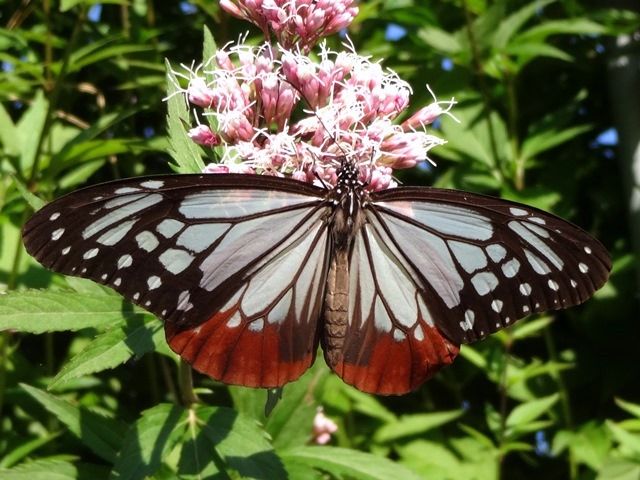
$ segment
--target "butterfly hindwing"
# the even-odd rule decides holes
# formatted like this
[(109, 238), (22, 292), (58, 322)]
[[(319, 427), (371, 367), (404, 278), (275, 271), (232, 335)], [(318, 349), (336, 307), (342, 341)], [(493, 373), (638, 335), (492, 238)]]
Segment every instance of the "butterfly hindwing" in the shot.
[(317, 323), (320, 313), (328, 250), (326, 217), (327, 209), (322, 202), (323, 190), (302, 184), (293, 189), (290, 182), (275, 178), (240, 175), (179, 175), (125, 180), (88, 188), (56, 200), (35, 214), (24, 227), (23, 236), (27, 250), (45, 266), (61, 273), (89, 278), (110, 287), (163, 319), (169, 344), (199, 370), (225, 382), (254, 386), (279, 386), (298, 377), (312, 363), (317, 346)]
[(480, 195), (448, 190), (410, 187), (373, 194), (371, 212), (420, 279), (435, 324), (453, 342), (466, 343), (478, 340), (532, 313), (564, 308), (584, 302), (606, 282), (611, 265), (608, 253), (599, 242), (576, 226), (555, 216), (528, 206)]
[(442, 367), (451, 363), (457, 356), (458, 346), (446, 339), (435, 326), (425, 303), (425, 295), (411, 267), (394, 247), (384, 231), (379, 230), (375, 224), (375, 218), (371, 217), (356, 236), (350, 260), (350, 273), (348, 323), (342, 351), (342, 360), (332, 367), (343, 380), (363, 391), (378, 394), (402, 394), (416, 389)]

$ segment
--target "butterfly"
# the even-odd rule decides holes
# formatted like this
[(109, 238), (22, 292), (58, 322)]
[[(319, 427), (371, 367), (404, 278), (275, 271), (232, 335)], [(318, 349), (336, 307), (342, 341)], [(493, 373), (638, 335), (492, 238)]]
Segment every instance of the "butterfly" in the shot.
[(168, 345), (197, 370), (222, 382), (253, 387), (278, 387), (299, 377), (313, 364), (319, 344), (329, 367), (346, 382), (365, 392), (400, 395), (416, 389), (442, 367), (454, 361), (461, 344), (477, 341), (531, 313), (560, 309), (582, 303), (606, 282), (612, 264), (609, 255), (600, 242), (573, 224), (535, 208), (505, 200), (460, 191), (421, 187), (401, 187), (370, 193), (359, 179), (356, 165), (343, 160), (335, 188), (322, 187), (286, 178), (238, 174), (169, 175), (126, 179), (85, 188), (59, 198), (35, 213), (22, 228), (26, 250), (44, 266), (60, 273), (85, 277), (110, 287), (163, 320)]

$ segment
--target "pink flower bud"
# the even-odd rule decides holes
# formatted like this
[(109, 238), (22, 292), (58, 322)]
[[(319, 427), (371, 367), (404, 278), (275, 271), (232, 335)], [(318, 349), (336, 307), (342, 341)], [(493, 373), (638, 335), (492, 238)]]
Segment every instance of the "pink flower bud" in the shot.
[(322, 407), (318, 407), (313, 423), (313, 434), (315, 443), (322, 445), (327, 444), (331, 439), (331, 435), (338, 430), (337, 424), (332, 420), (324, 415)]
[(189, 130), (188, 135), (196, 144), (202, 145), (208, 147), (212, 147), (216, 146), (220, 144), (220, 137), (216, 134), (207, 126), (201, 124), (196, 127)]
[(401, 125), (404, 131), (408, 131), (418, 129), (430, 124), (438, 118), (444, 111), (438, 102), (436, 102), (422, 108), (415, 113), (408, 119), (404, 121)]
[(209, 88), (203, 78), (199, 77), (195, 77), (190, 80), (187, 90), (187, 95), (189, 102), (197, 106), (206, 108), (210, 108), (214, 101), (215, 94), (213, 90)]

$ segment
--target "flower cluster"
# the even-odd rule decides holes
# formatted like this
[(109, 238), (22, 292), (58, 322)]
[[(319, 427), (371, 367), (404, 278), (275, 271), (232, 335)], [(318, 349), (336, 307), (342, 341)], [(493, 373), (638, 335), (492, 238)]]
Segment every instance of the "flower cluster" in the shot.
[(224, 10), (233, 15), (251, 22), (258, 26), (269, 39), (271, 31), (278, 43), (287, 49), (294, 48), (307, 52), (322, 38), (340, 31), (348, 27), (358, 13), (354, 0), (229, 0), (221, 0), (220, 5)]
[[(426, 132), (424, 128), (450, 109), (454, 102), (434, 102), (400, 123), (398, 117), (407, 110), (411, 91), (409, 85), (392, 72), (366, 57), (358, 55), (350, 45), (343, 51), (334, 53), (321, 44), (314, 60), (304, 53), (320, 36), (347, 27), (357, 10), (350, 1), (336, 2), (299, 0), (279, 1), (221, 1), (226, 10), (274, 32), (280, 43), (275, 46), (268, 42), (258, 46), (247, 46), (242, 39), (221, 49), (206, 63), (181, 75), (190, 82), (184, 92), (190, 104), (210, 121), (195, 126), (189, 133), (192, 140), (205, 147), (223, 146), (221, 163), (207, 166), (206, 173), (235, 172), (288, 176), (303, 181), (335, 186), (337, 168), (345, 157), (359, 166), (361, 180), (373, 191), (397, 186), (392, 175), (394, 169), (411, 167), (427, 158), (427, 151), (445, 141)], [(316, 25), (312, 30), (304, 30), (310, 25)], [(298, 48), (292, 48), (294, 39)]]

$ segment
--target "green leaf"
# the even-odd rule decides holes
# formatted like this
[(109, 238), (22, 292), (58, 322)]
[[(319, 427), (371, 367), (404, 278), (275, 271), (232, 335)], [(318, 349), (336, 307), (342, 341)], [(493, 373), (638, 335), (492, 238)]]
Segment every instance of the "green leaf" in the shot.
[(168, 61), (166, 62), (167, 76), (167, 101), (168, 109), (167, 122), (170, 148), (169, 153), (175, 161), (174, 170), (179, 173), (201, 173), (204, 167), (199, 147), (187, 136), (187, 128), (191, 121), (188, 107), (186, 103), (183, 95), (179, 90), (179, 82)]
[(16, 187), (22, 196), (29, 204), (34, 211), (39, 209), (43, 207), (45, 203), (42, 199), (30, 192), (24, 184), (18, 178), (14, 177), (12, 179)]
[(89, 448), (98, 456), (110, 462), (115, 461), (117, 450), (122, 441), (122, 437), (125, 432), (125, 427), (119, 421), (101, 416), (84, 408), (75, 406), (66, 401), (39, 389), (25, 384), (20, 384), (23, 389), (43, 406), (61, 422)]
[(640, 462), (622, 459), (610, 458), (607, 459), (598, 473), (596, 480), (636, 480), (640, 479)]
[(462, 48), (459, 42), (455, 36), (441, 29), (431, 26), (427, 26), (418, 30), (417, 37), (428, 45), (439, 51), (450, 55), (454, 55), (461, 51)]
[(160, 404), (143, 412), (139, 419), (131, 427), (121, 442), (121, 447), (114, 465), (110, 478), (126, 480), (131, 479), (141, 479), (153, 475), (184, 434), (187, 427), (187, 411), (178, 405)]
[(42, 91), (38, 90), (34, 99), (25, 114), (22, 116), (17, 124), (17, 128), (19, 135), (13, 140), (21, 145), (20, 166), (22, 174), (26, 179), (30, 175), (30, 171), (35, 161), (39, 144), (38, 138), (44, 134), (43, 130), (45, 126), (49, 105)]
[(58, 331), (74, 331), (90, 327), (99, 327), (116, 324), (123, 319), (130, 321), (140, 317), (142, 310), (133, 307), (119, 296), (96, 296), (70, 292), (60, 292), (28, 290), (30, 291), (10, 292), (0, 296), (0, 330), (12, 330), (31, 333), (38, 333)]
[(539, 333), (552, 323), (554, 317), (542, 317), (537, 319), (518, 323), (514, 325), (511, 330), (511, 335), (513, 340), (518, 340), (534, 336)]
[(493, 47), (499, 50), (504, 49), (517, 31), (519, 31), (524, 24), (538, 13), (543, 8), (547, 5), (557, 0), (539, 0), (527, 4), (501, 21), (497, 30), (492, 38)]
[(0, 468), (10, 468), (24, 458), (30, 455), (42, 446), (51, 442), (60, 436), (61, 432), (55, 432), (53, 433), (49, 433), (43, 436), (20, 442), (19, 446), (13, 446), (10, 452), (5, 455), (0, 461)]
[(60, 460), (40, 459), (34, 461), (28, 462), (11, 469), (0, 469), (0, 477), (4, 480), (78, 480), (78, 469), (70, 462)]
[(619, 443), (624, 455), (640, 458), (640, 435), (631, 433), (617, 425), (617, 424), (611, 421), (606, 421), (606, 425), (613, 435), (614, 439)]
[(542, 57), (552, 58), (567, 62), (571, 62), (575, 59), (573, 57), (557, 47), (540, 42), (520, 42), (520, 43), (509, 45), (506, 50), (506, 53), (513, 56), (518, 57), (518, 66), (520, 70), (524, 67), (524, 65), (535, 58)]
[(515, 407), (508, 416), (506, 422), (506, 427), (517, 427), (528, 423), (536, 419), (549, 411), (554, 404), (559, 400), (559, 394), (554, 394), (549, 396), (521, 404)]
[(539, 25), (530, 28), (521, 33), (514, 39), (514, 43), (527, 43), (531, 42), (535, 43), (539, 43), (545, 40), (548, 36), (558, 34), (574, 35), (587, 34), (606, 34), (606, 29), (601, 25), (585, 17), (572, 18), (559, 20), (549, 20)]
[(633, 403), (622, 400), (616, 397), (615, 402), (619, 407), (638, 418), (640, 418), (640, 404)]
[(539, 154), (569, 141), (593, 129), (592, 125), (579, 125), (561, 130), (552, 127), (527, 136), (523, 143), (521, 154), (524, 158), (529, 159), (534, 157)]
[(458, 418), (464, 413), (462, 410), (446, 411), (424, 414), (403, 415), (397, 421), (384, 425), (375, 432), (374, 440), (379, 443), (391, 442), (401, 438), (410, 436), (421, 435), (430, 430), (437, 428)]
[(419, 479), (420, 477), (407, 468), (386, 458), (354, 450), (335, 447), (324, 447), (304, 446), (282, 452), (281, 455), (286, 462), (292, 461), (306, 464), (335, 477), (341, 478), (345, 477), (363, 480), (386, 480), (394, 478), (406, 480)]
[(226, 465), (237, 472), (241, 478), (272, 479), (287, 477), (281, 460), (275, 453), (267, 438), (266, 433), (258, 428), (255, 422), (242, 416), (230, 409), (219, 407), (197, 407), (195, 411), (195, 426), (210, 443), (212, 449), (225, 461)]
[(20, 134), (9, 114), (2, 103), (0, 103), (0, 144), (5, 155), (14, 156), (19, 156), (19, 145), (16, 141), (16, 139), (20, 138)]
[(142, 317), (136, 321), (131, 321), (124, 325), (117, 326), (98, 336), (84, 349), (67, 363), (51, 382), (49, 388), (53, 389), (64, 383), (76, 378), (116, 367), (134, 357), (140, 357), (146, 353), (156, 350), (165, 343), (164, 331), (161, 322), (151, 316), (147, 316), (146, 321), (142, 322)]

